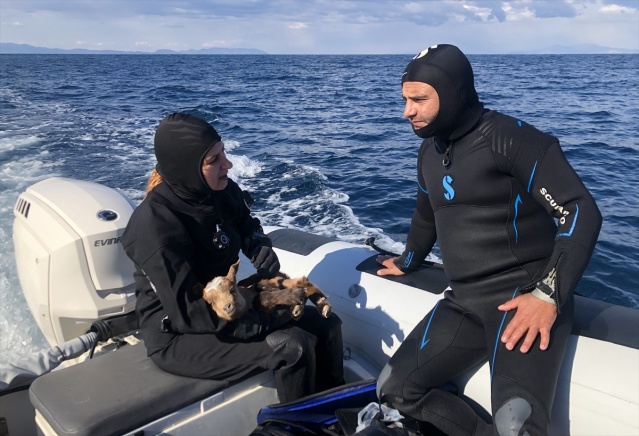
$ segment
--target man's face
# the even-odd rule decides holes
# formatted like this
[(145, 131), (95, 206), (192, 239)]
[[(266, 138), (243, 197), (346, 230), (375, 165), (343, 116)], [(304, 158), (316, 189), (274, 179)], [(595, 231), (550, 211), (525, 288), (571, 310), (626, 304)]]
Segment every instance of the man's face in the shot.
[(440, 103), (439, 102), (439, 97), (436, 90), (430, 85), (422, 82), (404, 82), (402, 86), (402, 96), (406, 102), (403, 116), (411, 122), (414, 130), (420, 129), (434, 122), (439, 112)]

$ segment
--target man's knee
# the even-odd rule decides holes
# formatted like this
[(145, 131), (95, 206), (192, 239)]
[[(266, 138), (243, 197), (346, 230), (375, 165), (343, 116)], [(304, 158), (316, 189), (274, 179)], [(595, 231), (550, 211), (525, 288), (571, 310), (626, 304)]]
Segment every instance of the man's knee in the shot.
[(529, 389), (512, 379), (504, 376), (494, 376), (493, 381), (493, 417), (493, 421), (496, 432), (499, 436), (514, 435), (534, 435), (547, 433), (550, 419), (549, 411), (552, 406), (552, 401), (548, 402), (540, 401), (540, 390), (535, 394)]
[[(530, 403), (521, 397), (515, 397), (505, 402), (496, 412), (494, 418), (494, 426), (500, 436), (516, 436), (520, 435), (520, 432), (531, 416), (532, 412), (532, 407)], [(521, 434), (524, 436), (529, 436), (529, 432), (525, 431)]]
[(407, 381), (405, 375), (393, 368), (390, 362), (381, 370), (377, 383), (376, 392), (381, 403), (386, 402), (401, 410), (403, 405), (409, 405), (418, 401), (427, 393), (427, 391), (407, 388)]

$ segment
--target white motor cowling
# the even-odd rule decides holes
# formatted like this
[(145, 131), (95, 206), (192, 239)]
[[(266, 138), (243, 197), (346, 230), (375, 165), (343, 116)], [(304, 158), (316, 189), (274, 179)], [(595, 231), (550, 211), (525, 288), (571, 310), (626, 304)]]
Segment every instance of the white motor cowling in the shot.
[(114, 189), (96, 183), (63, 178), (50, 178), (32, 185), (20, 195), (14, 209), (13, 237), (18, 275), (25, 298), (36, 321), (51, 346), (67, 341), (85, 333), (93, 321), (134, 311), (135, 295), (133, 274), (134, 266), (124, 252), (120, 240), (134, 207), (128, 199)]

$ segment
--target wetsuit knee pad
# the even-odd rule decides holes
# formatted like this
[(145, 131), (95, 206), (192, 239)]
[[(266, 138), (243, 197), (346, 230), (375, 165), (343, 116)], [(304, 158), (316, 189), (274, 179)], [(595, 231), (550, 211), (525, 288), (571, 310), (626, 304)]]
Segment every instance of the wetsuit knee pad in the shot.
[(545, 406), (533, 395), (531, 391), (508, 377), (497, 376), (493, 380), (493, 404), (497, 405), (493, 410), (493, 421), (496, 432), (499, 436), (514, 435), (534, 435), (547, 433), (550, 419), (547, 409), (550, 405)]
[(520, 433), (526, 422), (532, 416), (532, 406), (528, 401), (520, 397), (515, 397), (506, 401), (496, 412), (494, 418), (494, 425), (498, 435), (503, 436), (530, 436), (527, 431)]

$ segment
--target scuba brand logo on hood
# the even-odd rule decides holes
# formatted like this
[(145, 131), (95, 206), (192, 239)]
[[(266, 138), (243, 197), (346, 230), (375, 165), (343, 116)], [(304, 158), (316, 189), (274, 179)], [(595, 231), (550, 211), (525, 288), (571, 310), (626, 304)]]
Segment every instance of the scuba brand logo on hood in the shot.
[(434, 45), (422, 51), (413, 57), (413, 60), (418, 59), (426, 55), (431, 49), (435, 49), (439, 46), (436, 45)]

